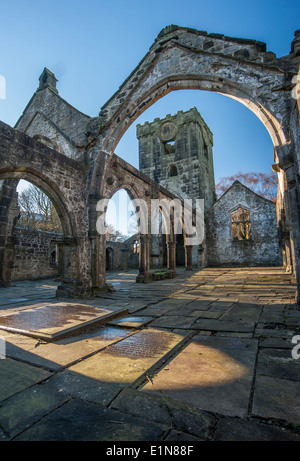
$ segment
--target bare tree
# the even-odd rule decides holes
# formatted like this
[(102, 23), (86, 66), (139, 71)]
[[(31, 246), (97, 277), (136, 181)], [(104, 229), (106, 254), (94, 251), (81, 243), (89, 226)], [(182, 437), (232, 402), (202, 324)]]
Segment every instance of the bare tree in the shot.
[(21, 216), (18, 225), (29, 229), (36, 229), (46, 231), (61, 233), (62, 229), (60, 220), (54, 206), (48, 196), (40, 189), (33, 185), (31, 185), (18, 195), (19, 204), (21, 211)]
[(268, 173), (260, 173), (250, 172), (248, 173), (238, 173), (235, 175), (228, 177), (223, 177), (216, 186), (216, 192), (218, 198), (225, 193), (235, 180), (238, 180), (246, 186), (258, 194), (266, 198), (275, 202), (276, 201), (278, 180), (276, 173), (272, 172)]
[(119, 230), (116, 230), (114, 226), (110, 224), (109, 223), (106, 227), (106, 240), (109, 241), (117, 241), (121, 242), (126, 240), (128, 237), (120, 232)]

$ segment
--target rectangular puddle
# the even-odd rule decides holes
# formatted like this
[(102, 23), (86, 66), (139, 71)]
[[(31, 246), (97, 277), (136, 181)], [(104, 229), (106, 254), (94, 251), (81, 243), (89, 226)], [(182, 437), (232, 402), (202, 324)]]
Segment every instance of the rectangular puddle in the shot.
[(114, 325), (119, 327), (130, 328), (134, 328), (138, 329), (143, 327), (144, 326), (152, 320), (153, 320), (153, 317), (132, 316), (127, 316), (119, 319), (116, 319), (109, 322), (109, 325)]
[(76, 304), (63, 302), (40, 306), (30, 305), (27, 309), (7, 315), (0, 316), (0, 330), (5, 330), (13, 333), (17, 333), (48, 341), (54, 341), (70, 335), (78, 334), (80, 332), (106, 323), (113, 319), (128, 313), (127, 309), (119, 309), (111, 310), (83, 304)]

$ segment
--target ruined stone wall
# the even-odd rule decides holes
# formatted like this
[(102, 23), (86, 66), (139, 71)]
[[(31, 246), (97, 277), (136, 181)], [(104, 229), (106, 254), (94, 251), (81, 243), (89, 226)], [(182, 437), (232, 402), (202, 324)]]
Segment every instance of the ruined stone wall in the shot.
[(25, 133), (68, 157), (80, 161), (84, 161), (84, 154), (82, 151), (82, 146), (86, 141), (85, 130), (90, 117), (80, 112), (58, 95), (56, 88), (47, 86), (45, 88), (41, 87), (34, 94), (15, 126), (15, 128)]
[[(208, 265), (213, 266), (271, 266), (282, 265), (282, 256), (279, 242), (278, 231), (276, 223), (276, 204), (256, 194), (239, 182), (237, 180), (226, 193), (216, 202), (207, 215), (207, 240), (206, 244)], [(252, 237), (248, 240), (234, 240), (232, 222), (232, 213), (239, 205), (250, 212), (250, 218)]]
[[(106, 269), (109, 270), (114, 270), (121, 269), (122, 267), (122, 248), (126, 248), (126, 244), (124, 242), (114, 241), (106, 241)], [(108, 258), (111, 263), (112, 264), (108, 264)], [(111, 253), (111, 258), (110, 255), (110, 251)]]
[[(13, 233), (13, 237), (15, 244), (15, 258), (12, 270), (12, 280), (21, 280), (40, 279), (52, 277), (56, 277), (58, 273), (58, 259), (57, 248), (53, 241), (56, 240), (62, 240), (62, 235), (54, 233), (15, 227)], [(54, 250), (56, 253), (55, 258), (51, 258), (51, 254)]]

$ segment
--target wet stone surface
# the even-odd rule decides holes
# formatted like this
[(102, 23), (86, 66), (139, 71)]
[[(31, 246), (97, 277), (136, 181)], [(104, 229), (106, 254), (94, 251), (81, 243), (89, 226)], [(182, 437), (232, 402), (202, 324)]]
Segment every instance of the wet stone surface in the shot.
[(146, 330), (133, 335), (114, 345), (113, 345), (106, 349), (106, 353), (119, 357), (140, 358), (152, 358), (159, 357), (171, 348), (175, 335), (171, 335), (164, 331)]
[(2, 315), (0, 318), (0, 327), (3, 326), (25, 330), (37, 330), (63, 327), (72, 323), (93, 318), (97, 316), (105, 314), (110, 310), (79, 304), (57, 303), (59, 304), (49, 304), (35, 309), (33, 308), (16, 313), (8, 316)]

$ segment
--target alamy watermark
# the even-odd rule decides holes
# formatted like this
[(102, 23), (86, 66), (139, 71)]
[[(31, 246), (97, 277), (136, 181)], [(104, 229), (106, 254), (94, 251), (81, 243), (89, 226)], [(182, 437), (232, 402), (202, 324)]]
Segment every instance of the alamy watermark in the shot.
[[(138, 233), (145, 235), (158, 235), (161, 233), (175, 235), (184, 233), (185, 239), (185, 245), (199, 245), (203, 242), (204, 236), (204, 199), (186, 199), (182, 200), (178, 199), (169, 200), (164, 198), (162, 199), (151, 199), (150, 207), (144, 199), (135, 199), (131, 200), (131, 206), (133, 207), (138, 227)], [(116, 206), (112, 200), (110, 203), (109, 199), (102, 199), (97, 203), (96, 210), (99, 214), (96, 224), (97, 232), (101, 235), (105, 235), (107, 227), (105, 222), (108, 203), (113, 206), (115, 214), (117, 214)], [(119, 214), (124, 210), (118, 209)], [(163, 220), (163, 227), (161, 224)]]
[(6, 99), (6, 80), (4, 76), (2, 75), (0, 75), (0, 99)]
[(292, 352), (292, 358), (297, 360), (298, 359), (300, 358), (300, 335), (295, 335), (297, 336), (293, 336), (292, 340), (291, 340), (293, 344), (295, 344), (297, 345), (293, 347)]
[(6, 358), (6, 342), (4, 337), (0, 336), (0, 360)]
[(300, 72), (299, 74), (294, 76), (292, 79), (292, 83), (294, 86), (292, 90), (292, 97), (297, 100), (299, 101), (300, 99)]

